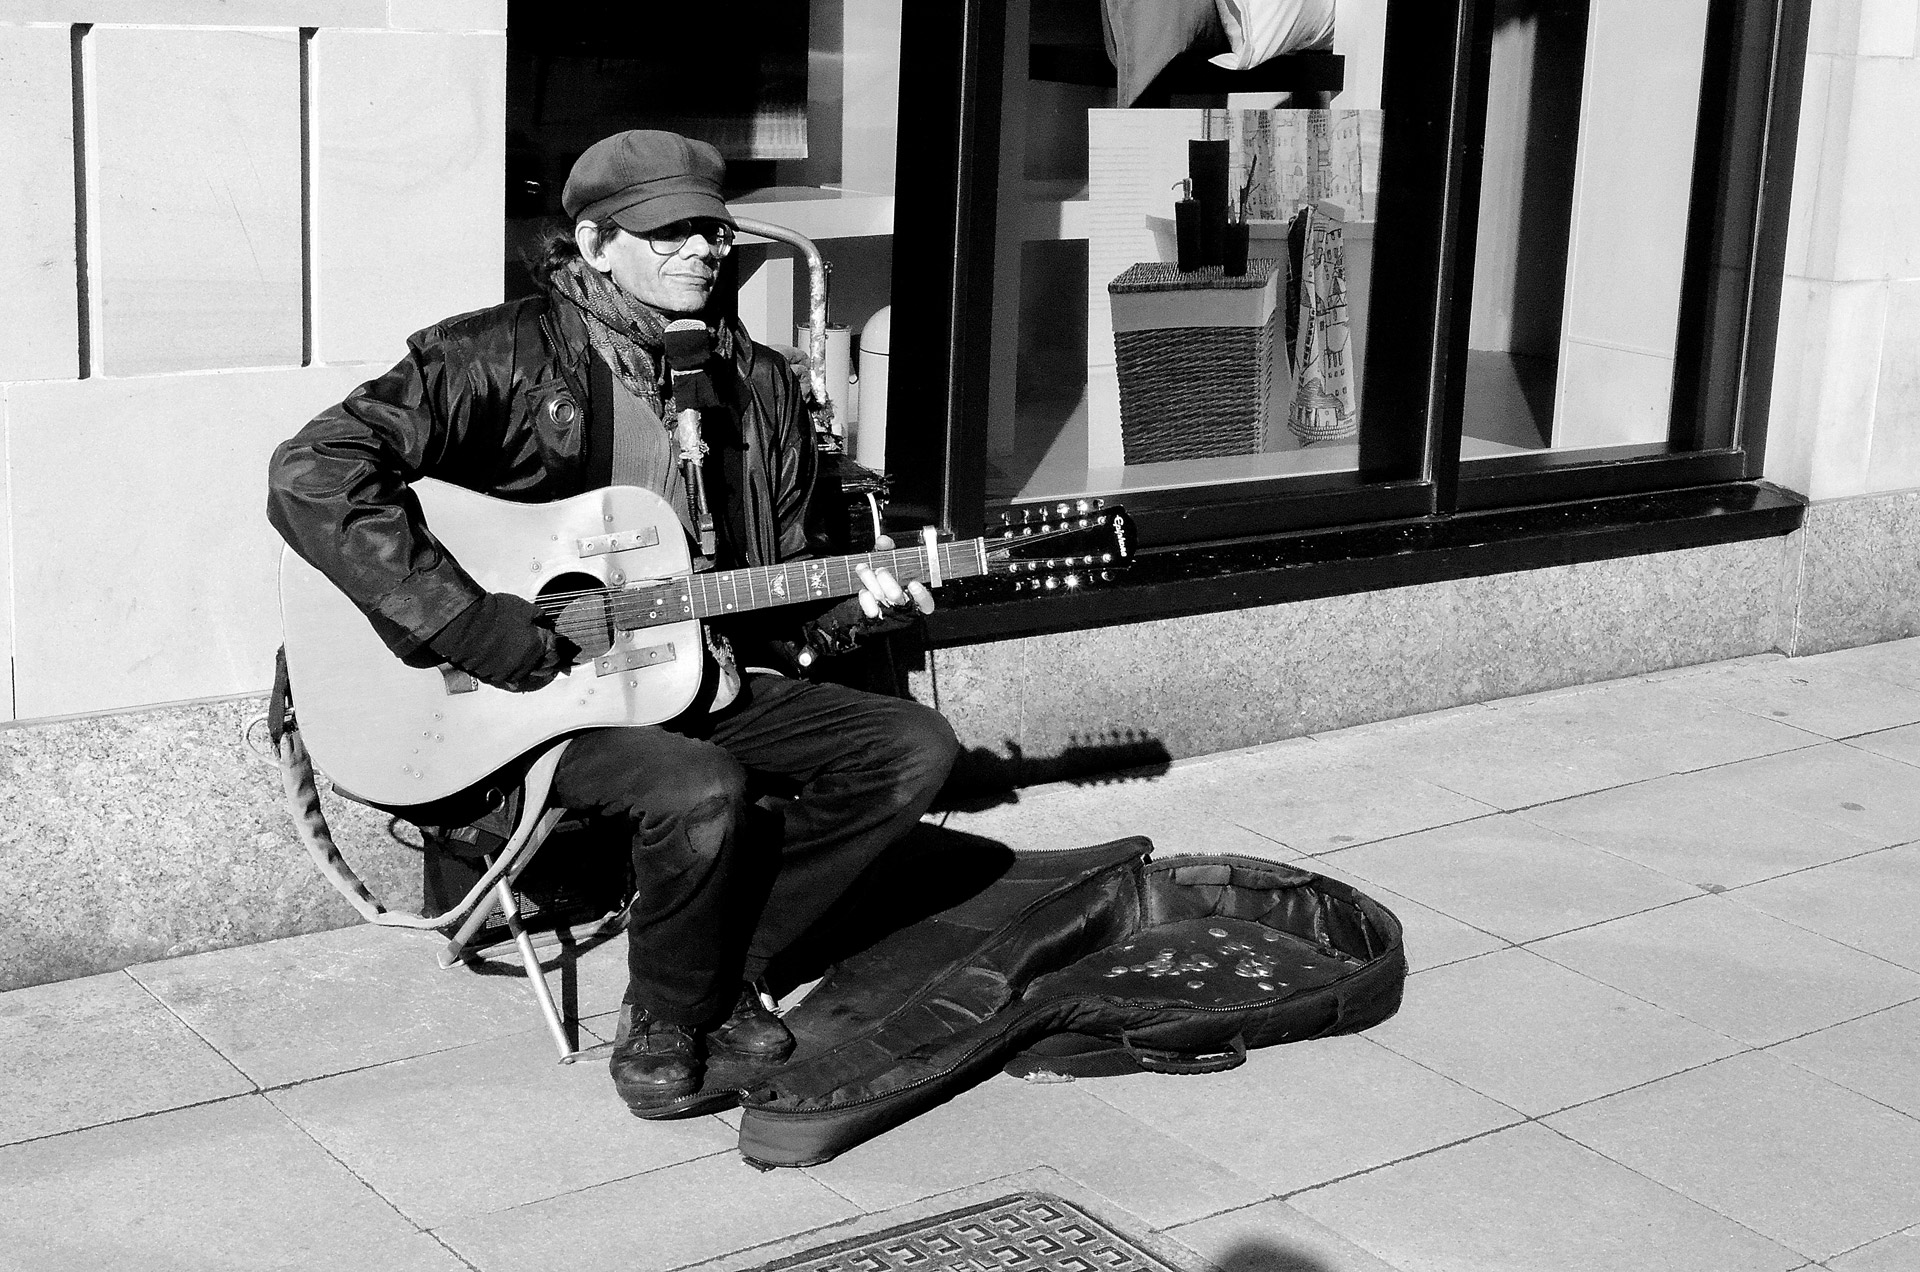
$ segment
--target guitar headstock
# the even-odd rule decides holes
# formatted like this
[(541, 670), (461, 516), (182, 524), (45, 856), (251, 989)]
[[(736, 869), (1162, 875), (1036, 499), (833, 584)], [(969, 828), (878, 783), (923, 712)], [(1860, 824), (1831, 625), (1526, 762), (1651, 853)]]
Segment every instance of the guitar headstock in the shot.
[(985, 537), (989, 573), (1014, 576), (1016, 591), (1073, 590), (1113, 579), (1115, 571), (1133, 554), (1133, 527), (1123, 508), (1091, 497), (1011, 510), (1000, 514), (1000, 525)]

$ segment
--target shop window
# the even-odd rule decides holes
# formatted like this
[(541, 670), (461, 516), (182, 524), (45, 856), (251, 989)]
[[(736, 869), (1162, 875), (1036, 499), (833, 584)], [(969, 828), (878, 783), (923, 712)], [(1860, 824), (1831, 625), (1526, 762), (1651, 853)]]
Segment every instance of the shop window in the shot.
[[(1458, 513), (1757, 479), (1809, 0), (1339, 0), (1333, 30), (1239, 70), (1210, 0), (833, 0), (748, 6), (754, 40), (727, 49), (726, 74), (696, 85), (685, 62), (659, 59), (645, 18), (608, 25), (603, 7), (512, 2), (509, 19), (509, 244), (558, 211), (560, 182), (581, 147), (622, 127), (673, 126), (722, 145), (736, 211), (810, 234), (833, 267), (831, 321), (847, 329), (853, 381), (833, 386), (848, 449), (889, 476), (893, 519), (968, 535), (1021, 506), (1100, 496), (1126, 503), (1148, 552), (1358, 526), (1430, 525)], [(741, 315), (760, 340), (787, 344), (805, 308), (805, 276), (788, 247), (746, 239), (731, 259)], [(859, 349), (857, 333), (885, 310), (890, 346)], [(1205, 245), (1181, 241), (1191, 215)]]
[[(904, 507), (964, 531), (1010, 507), (1088, 495), (1124, 499), (1149, 548), (1758, 477), (1765, 377), (1806, 19), (1806, 0), (1744, 6), (1731, 0), (1498, 0), (1494, 3), (1345, 0), (1330, 45), (1287, 52), (1248, 72), (1215, 68), (1202, 31), (1144, 86), (1107, 60), (1107, 37), (1123, 14), (1180, 9), (1115, 0), (979, 0), (908, 18), (906, 60), (930, 71), (903, 88), (903, 119), (923, 119), (936, 143), (903, 158), (902, 208), (934, 209), (945, 240), (900, 226), (899, 257), (926, 266), (950, 246), (956, 257), (909, 303), (935, 342), (918, 438), (889, 440)], [(1226, 188), (1233, 229), (1249, 241), (1247, 273), (1181, 268), (1181, 181)]]
[(1792, 73), (1780, 43), (1800, 6), (1737, 5), (1727, 0), (1496, 0), (1485, 33), (1486, 90), (1459, 456), (1467, 506), (1499, 501), (1503, 477), (1508, 490), (1575, 492), (1603, 466), (1642, 462), (1637, 484), (1679, 484), (1702, 475), (1757, 477), (1759, 416), (1735, 401), (1740, 367), (1706, 343), (1771, 319), (1767, 272), (1756, 259), (1768, 82)]

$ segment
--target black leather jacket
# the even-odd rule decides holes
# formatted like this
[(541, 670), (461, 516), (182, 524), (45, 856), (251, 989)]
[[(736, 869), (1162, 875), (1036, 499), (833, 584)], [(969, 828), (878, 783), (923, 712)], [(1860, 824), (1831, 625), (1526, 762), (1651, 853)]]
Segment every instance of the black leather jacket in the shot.
[[(590, 351), (582, 320), (573, 306), (541, 295), (452, 318), (410, 337), (407, 356), (386, 374), (364, 384), (276, 449), (271, 464), (267, 517), (289, 545), (352, 598), (397, 656), (412, 659), (443, 626), (485, 593), (427, 528), (407, 483), (428, 476), (486, 494), (522, 502), (548, 502), (608, 485), (611, 468), (604, 441), (596, 441), (596, 382), (604, 411), (611, 381)], [(808, 554), (807, 509), (818, 461), (799, 382), (785, 360), (735, 327), (733, 366), (712, 368), (723, 408), (703, 414), (703, 434), (711, 449), (706, 469), (721, 532), (720, 566), (771, 564)]]

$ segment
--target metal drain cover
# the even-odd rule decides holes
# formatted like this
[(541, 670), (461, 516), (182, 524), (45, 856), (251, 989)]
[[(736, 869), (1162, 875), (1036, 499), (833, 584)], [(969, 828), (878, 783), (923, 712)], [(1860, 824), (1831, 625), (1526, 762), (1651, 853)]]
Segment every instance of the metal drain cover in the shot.
[(768, 1263), (754, 1272), (997, 1272), (1000, 1268), (1022, 1272), (1183, 1272), (1072, 1204), (1046, 1193), (1030, 1192), (1004, 1197), (889, 1230), (876, 1236), (856, 1238)]

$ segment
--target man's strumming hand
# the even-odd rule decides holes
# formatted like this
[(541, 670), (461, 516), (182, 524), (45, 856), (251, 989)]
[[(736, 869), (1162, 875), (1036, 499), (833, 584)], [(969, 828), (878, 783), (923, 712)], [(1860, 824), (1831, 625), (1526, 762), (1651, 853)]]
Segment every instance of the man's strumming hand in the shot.
[(574, 642), (554, 630), (551, 617), (525, 598), (505, 593), (490, 593), (466, 608), (427, 643), (434, 653), (456, 668), (493, 687), (516, 692), (526, 692), (542, 688), (573, 663), (581, 651)]

